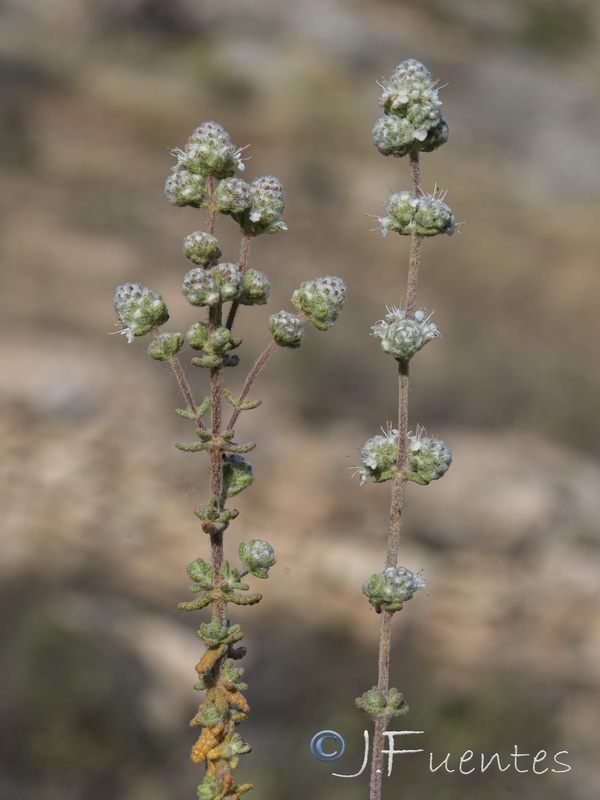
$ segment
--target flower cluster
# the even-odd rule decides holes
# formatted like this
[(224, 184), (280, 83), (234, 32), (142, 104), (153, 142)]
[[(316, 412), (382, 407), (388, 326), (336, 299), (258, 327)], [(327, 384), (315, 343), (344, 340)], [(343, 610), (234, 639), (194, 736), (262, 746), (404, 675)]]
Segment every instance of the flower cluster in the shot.
[(201, 267), (195, 267), (187, 273), (183, 281), (182, 292), (190, 304), (196, 306), (211, 306), (237, 299), (241, 296), (243, 284), (243, 277), (237, 266), (231, 263), (221, 263), (209, 269)]
[(217, 178), (226, 178), (233, 175), (236, 168), (242, 171), (246, 168), (241, 159), (241, 149), (235, 148), (228, 133), (217, 123), (210, 121), (203, 123), (194, 130), (183, 149), (177, 149), (173, 151), (177, 158), (178, 164), (175, 171), (186, 170), (191, 173), (205, 176), (211, 175)]
[(255, 179), (249, 186), (250, 202), (248, 209), (244, 212), (246, 216), (241, 216), (240, 223), (244, 229), (252, 233), (259, 232), (275, 233), (280, 229), (286, 230), (287, 226), (283, 223), (281, 219), (285, 206), (285, 195), (281, 184), (278, 179), (272, 176), (266, 176)]
[(381, 154), (388, 156), (401, 157), (412, 151), (432, 151), (446, 142), (448, 138), (448, 126), (446, 120), (439, 110), (441, 102), (438, 98), (438, 91), (429, 71), (420, 62), (410, 59), (399, 63), (390, 78), (382, 83), (383, 92), (379, 101), (386, 115), (376, 122), (372, 132), (373, 142)]
[(239, 550), (240, 560), (247, 570), (256, 577), (262, 578), (266, 578), (268, 574), (268, 570), (276, 563), (273, 549), (267, 541), (251, 539), (250, 542), (241, 544)]
[(169, 319), (168, 311), (162, 296), (148, 287), (143, 287), (137, 283), (129, 283), (117, 287), (114, 298), (114, 307), (122, 329), (118, 332), (126, 335), (129, 343), (133, 342), (134, 337), (143, 336)]
[(388, 307), (388, 314), (371, 328), (375, 337), (380, 338), (383, 351), (392, 355), (399, 360), (408, 360), (430, 340), (437, 338), (441, 335), (435, 323), (429, 321), (431, 316), (422, 310), (415, 311), (412, 318), (406, 319), (404, 310), (393, 307)]
[(424, 436), (424, 428), (418, 426), (415, 435), (409, 433), (407, 443), (408, 471), (407, 478), (420, 484), (425, 485), (443, 476), (451, 465), (452, 459), (452, 452), (445, 442), (436, 438), (432, 438)]
[[(407, 464), (402, 476), (406, 479), (424, 485), (443, 476), (452, 462), (452, 453), (447, 444), (441, 440), (424, 436), (424, 429), (419, 426), (415, 434), (407, 433)], [(369, 439), (362, 448), (360, 454), (361, 466), (353, 469), (361, 478), (361, 486), (365, 484), (368, 478), (377, 484), (394, 478), (398, 471), (397, 466), (399, 447), (399, 431), (388, 425), (386, 430), (382, 429), (383, 435), (377, 435)]]
[(185, 256), (195, 264), (206, 267), (217, 263), (222, 254), (218, 241), (215, 236), (203, 231), (195, 231), (184, 238), (183, 249)]
[(293, 305), (300, 310), (307, 316), (314, 326), (321, 330), (325, 331), (334, 323), (342, 309), (346, 296), (346, 286), (341, 278), (330, 276), (326, 276), (303, 282), (300, 287), (293, 293), (292, 300)]
[(295, 315), (282, 309), (268, 318), (268, 326), (277, 345), (284, 347), (296, 348), (299, 347), (304, 337), (304, 329), (302, 320)]
[(333, 325), (343, 307), (346, 295), (346, 287), (344, 281), (340, 278), (332, 276), (324, 276), (312, 280), (304, 281), (299, 288), (292, 293), (292, 304), (302, 313), (298, 315), (283, 310), (269, 317), (268, 325), (278, 346), (296, 348), (300, 345), (304, 336), (304, 318), (306, 318), (319, 330), (326, 331)]
[(362, 590), (378, 613), (384, 610), (393, 612), (399, 610), (403, 607), (403, 603), (412, 598), (416, 591), (426, 586), (425, 579), (420, 575), (415, 575), (405, 567), (389, 567), (382, 572), (372, 575), (363, 585)]
[[(165, 184), (165, 195), (170, 203), (179, 206), (212, 207), (219, 213), (233, 217), (245, 233), (251, 236), (288, 229), (282, 218), (285, 207), (285, 194), (279, 180), (270, 175), (257, 178), (249, 184), (233, 175), (236, 168), (243, 172), (245, 166), (241, 158), (242, 149), (234, 146), (227, 132), (215, 122), (205, 122), (194, 131), (183, 149), (172, 150), (177, 162)], [(216, 180), (220, 182), (209, 191), (208, 182)], [(202, 263), (189, 254), (185, 253), (197, 263)]]
[(384, 482), (393, 478), (397, 470), (396, 468), (398, 456), (398, 440), (399, 432), (388, 424), (387, 430), (382, 429), (383, 435), (377, 435), (371, 438), (365, 443), (360, 452), (361, 467), (356, 467), (354, 473), (361, 476), (361, 486), (365, 484), (369, 478), (376, 483)]
[(245, 272), (243, 279), (242, 290), (239, 298), (239, 302), (244, 305), (259, 305), (266, 304), (270, 291), (270, 283), (265, 273), (254, 269), (250, 269)]
[(435, 190), (432, 194), (415, 196), (411, 191), (405, 190), (391, 195), (386, 204), (384, 217), (377, 217), (383, 236), (387, 236), (389, 230), (407, 236), (414, 235), (425, 237), (437, 235), (445, 233), (450, 236), (455, 232), (457, 225), (451, 210), (443, 201), (446, 193)]

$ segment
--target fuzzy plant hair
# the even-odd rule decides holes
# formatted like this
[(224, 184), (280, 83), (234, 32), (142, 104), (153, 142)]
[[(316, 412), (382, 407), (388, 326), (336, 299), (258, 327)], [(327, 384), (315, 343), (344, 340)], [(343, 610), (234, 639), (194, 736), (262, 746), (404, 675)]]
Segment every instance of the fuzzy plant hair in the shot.
[(400, 691), (390, 686), (390, 661), (392, 618), (417, 591), (425, 587), (424, 577), (397, 563), (406, 485), (410, 481), (424, 486), (443, 476), (450, 466), (452, 455), (447, 443), (426, 435), (425, 429), (417, 424), (414, 434), (408, 430), (409, 369), (413, 357), (429, 342), (438, 338), (440, 333), (429, 312), (415, 307), (422, 245), (426, 237), (443, 234), (453, 235), (457, 226), (450, 208), (444, 203), (445, 195), (436, 189), (427, 195), (421, 186), (420, 153), (433, 151), (445, 143), (448, 137), (448, 124), (441, 113), (437, 87), (428, 70), (418, 61), (410, 59), (399, 64), (389, 79), (381, 83), (382, 93), (379, 102), (385, 113), (375, 124), (372, 133), (373, 142), (383, 156), (408, 157), (413, 187), (393, 193), (387, 201), (384, 216), (376, 218), (384, 237), (391, 231), (410, 238), (409, 257), (405, 300), (397, 306), (388, 305), (382, 319), (372, 325), (372, 331), (383, 352), (395, 360), (398, 378), (398, 427), (391, 424), (366, 442), (360, 452), (360, 462), (355, 471), (361, 477), (361, 485), (370, 480), (376, 483), (391, 481), (391, 503), (387, 550), (382, 571), (369, 577), (361, 589), (381, 619), (377, 684), (356, 699), (356, 704), (374, 723), (369, 800), (380, 800), (382, 787), (383, 741), (385, 731), (391, 719), (408, 711), (408, 707)]
[[(210, 607), (210, 618), (199, 626), (197, 633), (206, 648), (196, 667), (197, 681), (194, 688), (205, 694), (190, 725), (199, 731), (191, 752), (191, 761), (205, 765), (205, 773), (197, 791), (199, 800), (234, 800), (254, 788), (249, 783), (236, 783), (233, 774), (240, 756), (251, 750), (236, 729), (248, 715), (250, 709), (244, 695), (243, 668), (236, 666), (247, 650), (238, 644), (243, 637), (240, 625), (229, 621), (229, 606), (257, 604), (263, 595), (249, 592), (248, 576), (264, 580), (275, 563), (274, 550), (267, 541), (255, 539), (241, 543), (236, 566), (224, 557), (225, 532), (240, 513), (228, 502), (252, 484), (254, 476), (247, 454), (256, 447), (254, 442), (238, 443), (234, 428), (241, 413), (256, 408), (262, 401), (248, 398), (255, 380), (271, 355), (280, 348), (297, 349), (302, 343), (307, 322), (323, 332), (333, 325), (344, 304), (346, 289), (342, 279), (328, 275), (303, 282), (290, 299), (296, 311), (280, 310), (270, 315), (267, 325), (270, 340), (234, 396), (224, 376), (240, 362), (236, 352), (243, 342), (233, 329), (241, 311), (268, 302), (270, 283), (263, 271), (249, 267), (250, 244), (257, 236), (287, 230), (282, 218), (286, 199), (280, 181), (271, 175), (259, 177), (248, 183), (234, 175), (246, 166), (227, 132), (217, 122), (204, 122), (193, 132), (183, 149), (172, 151), (177, 161), (164, 187), (167, 200), (174, 206), (204, 209), (206, 213), (205, 229), (192, 232), (184, 239), (183, 252), (193, 264), (182, 280), (182, 293), (202, 317), (185, 332), (162, 330), (170, 316), (161, 294), (137, 283), (126, 283), (116, 289), (114, 304), (120, 328), (129, 342), (147, 334), (154, 336), (147, 350), (152, 358), (170, 365), (186, 404), (176, 412), (193, 425), (196, 441), (175, 445), (187, 453), (203, 452), (209, 460), (206, 501), (194, 511), (202, 531), (208, 536), (208, 557), (199, 557), (187, 567), (194, 599), (179, 604), (181, 610), (196, 611)], [(241, 251), (236, 261), (222, 260), (223, 254), (215, 232), (216, 219), (227, 215), (240, 227)], [(208, 376), (208, 394), (197, 402), (181, 358)], [(229, 418), (223, 413), (229, 405)]]

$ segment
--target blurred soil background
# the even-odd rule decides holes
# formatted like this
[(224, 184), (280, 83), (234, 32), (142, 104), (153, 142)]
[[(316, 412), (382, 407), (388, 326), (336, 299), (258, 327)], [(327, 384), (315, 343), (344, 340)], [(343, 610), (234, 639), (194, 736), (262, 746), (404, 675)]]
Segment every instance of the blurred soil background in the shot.
[[(447, 201), (464, 225), (459, 236), (426, 241), (419, 303), (435, 312), (444, 337), (420, 353), (412, 369), (411, 420), (451, 443), (456, 461), (444, 480), (427, 488), (410, 485), (401, 563), (427, 575), (428, 587), (396, 618), (392, 681), (406, 696), (412, 711), (394, 727), (426, 732), (398, 746), (425, 748), (423, 756), (403, 757), (386, 783), (386, 797), (593, 800), (600, 790), (598, 719), (600, 678), (599, 555), (600, 482), (599, 261), (600, 6), (590, 0), (368, 0), (4, 0), (0, 1), (1, 322), (0, 442), (2, 662), (0, 799), (13, 800), (182, 800), (193, 797), (204, 770), (189, 763), (196, 663), (203, 649), (193, 631), (204, 618), (175, 610), (188, 593), (185, 566), (208, 549), (192, 509), (205, 498), (206, 460), (174, 449), (175, 440), (192, 440), (191, 427), (172, 412), (180, 402), (172, 376), (145, 355), (145, 341), (111, 337), (113, 288), (126, 281), (140, 281), (165, 295), (177, 330), (195, 320), (178, 287), (189, 264), (181, 253), (181, 238), (205, 224), (202, 212), (168, 206), (161, 190), (173, 161), (168, 148), (181, 146), (199, 122), (216, 119), (251, 156), (244, 178), (275, 173), (286, 187), (288, 232), (258, 238), (250, 264), (271, 276), (270, 305), (245, 311), (240, 322), (242, 367), (228, 375), (234, 393), (268, 337), (264, 322), (305, 278), (334, 273), (346, 279), (350, 295), (340, 323), (326, 336), (315, 330), (300, 350), (275, 355), (254, 392), (265, 404), (240, 420), (237, 438), (259, 440), (252, 458), (257, 482), (234, 503), (242, 512), (226, 539), (232, 559), (240, 540), (267, 538), (279, 557), (260, 606), (231, 614), (245, 628), (251, 716), (240, 731), (255, 749), (238, 767), (239, 781), (254, 781), (256, 799), (359, 800), (367, 795), (367, 775), (348, 781), (330, 775), (358, 771), (367, 721), (353, 708), (353, 698), (375, 683), (378, 620), (359, 588), (383, 563), (389, 486), (359, 486), (349, 470), (362, 443), (395, 415), (395, 369), (368, 331), (402, 297), (408, 242), (370, 231), (388, 195), (408, 186), (407, 163), (381, 157), (370, 143), (381, 79), (406, 57), (419, 58), (439, 80), (452, 138), (444, 148), (423, 158), (425, 189), (451, 187)], [(430, 773), (426, 755), (457, 760), (466, 749), (508, 759), (516, 744), (525, 753), (568, 751), (569, 773), (515, 772)], [(347, 754), (332, 766), (310, 756), (308, 740), (320, 729), (337, 729), (347, 740)], [(224, 219), (216, 230), (228, 260), (238, 259), (236, 225)], [(197, 395), (204, 396), (204, 374), (193, 374)]]

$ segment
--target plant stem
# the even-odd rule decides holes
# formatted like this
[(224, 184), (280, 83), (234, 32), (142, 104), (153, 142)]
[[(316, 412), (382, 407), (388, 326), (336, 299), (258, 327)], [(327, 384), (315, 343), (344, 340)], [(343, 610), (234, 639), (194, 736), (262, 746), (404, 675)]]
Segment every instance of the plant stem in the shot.
[(407, 286), (405, 310), (405, 318), (409, 319), (413, 317), (419, 270), (423, 237), (412, 234), (411, 239), (410, 247), (409, 268)]
[[(240, 258), (238, 265), (240, 269), (242, 276), (244, 276), (247, 268), (248, 257), (250, 242), (250, 236), (245, 233), (242, 240), (242, 244)], [(238, 308), (240, 304), (236, 298), (232, 303), (226, 323), (226, 327), (230, 330), (232, 330)]]
[(227, 430), (232, 430), (242, 409), (242, 405), (247, 396), (254, 381), (266, 363), (268, 359), (277, 347), (276, 341), (272, 341), (258, 359), (246, 379), (246, 381), (235, 407), (230, 420), (227, 426)]
[[(398, 448), (397, 471), (392, 483), (388, 541), (385, 568), (397, 566), (397, 558), (401, 535), (402, 519), (406, 482), (401, 476), (407, 465), (409, 377), (409, 360), (398, 360)], [(381, 610), (378, 668), (378, 690), (386, 699), (389, 689), (392, 612)], [(370, 800), (380, 800), (382, 788), (383, 752), (383, 737), (389, 720), (385, 717), (376, 721), (374, 730), (370, 787)], [(411, 238), (405, 309), (405, 319), (413, 318), (421, 254), (422, 237), (413, 234)], [(419, 155), (417, 151), (410, 154), (410, 165), (415, 197), (422, 195)]]
[[(406, 299), (405, 312), (405, 316), (408, 320), (413, 317), (416, 292), (417, 288), (421, 251), (423, 238), (413, 234), (411, 237)], [(419, 152), (415, 151), (410, 153), (409, 159), (410, 169), (413, 186), (413, 190), (415, 197), (420, 197), (423, 193), (421, 183), (421, 174), (419, 158)]]
[[(224, 508), (223, 487), (223, 452), (219, 442), (221, 434), (222, 410), (223, 366), (219, 366), (210, 368), (211, 423), (212, 445), (210, 453), (210, 478), (211, 496), (215, 498), (220, 511)], [(211, 534), (211, 550), (215, 590), (220, 586), (221, 576), (221, 569), (223, 562), (223, 532)], [(209, 334), (220, 326), (222, 314), (222, 305), (220, 304), (209, 310)], [(221, 600), (215, 600), (213, 604), (214, 614), (223, 626), (226, 621), (226, 603)]]
[[(216, 500), (219, 510), (223, 510), (225, 502), (223, 487), (223, 451), (219, 442), (221, 434), (223, 378), (223, 366), (210, 367), (211, 422), (212, 444), (210, 455), (209, 475), (211, 494)], [(227, 601), (217, 594), (222, 582), (221, 571), (224, 559), (224, 550), (223, 531), (210, 534), (211, 559), (213, 571), (213, 585), (216, 595), (212, 605), (212, 616), (218, 620), (221, 626), (227, 626)], [(225, 758), (214, 760), (215, 778), (223, 783), (229, 771), (228, 762)], [(209, 310), (209, 332), (220, 326), (222, 318), (222, 303)], [(227, 658), (227, 652), (216, 661), (213, 670), (215, 683), (219, 683)]]
[[(220, 511), (224, 505), (223, 490), (223, 453), (218, 441), (221, 435), (223, 376), (223, 365), (210, 368), (211, 425), (212, 443), (210, 454), (209, 476), (211, 493), (218, 505)], [(221, 570), (224, 558), (223, 532), (210, 534), (211, 557), (213, 572), (214, 589), (219, 590), (221, 582)], [(213, 234), (215, 221), (214, 188), (214, 178), (210, 175), (207, 180), (208, 200), (208, 214), (207, 227), (208, 233)], [(209, 336), (222, 324), (222, 302), (209, 309), (208, 328)], [(227, 621), (227, 604), (223, 599), (219, 598), (213, 601), (213, 614), (219, 621), (221, 625), (225, 625)], [(215, 666), (217, 671), (221, 670), (225, 659), (221, 659), (221, 665)]]
[(205, 430), (205, 426), (194, 402), (189, 384), (181, 366), (179, 359), (175, 355), (169, 362), (172, 369), (176, 377), (177, 381), (186, 401), (187, 406), (193, 417), (199, 429)]
[[(389, 686), (391, 631), (392, 612), (382, 611), (381, 616), (380, 639), (378, 667), (378, 688), (384, 697), (387, 697)], [(373, 741), (369, 800), (381, 800), (383, 759), (383, 735), (388, 721), (385, 717), (375, 722)]]
[(411, 151), (409, 155), (409, 163), (413, 185), (413, 190), (416, 197), (423, 195), (421, 180), (421, 175), (419, 155), (419, 150), (415, 151)]
[(207, 232), (212, 235), (214, 231), (216, 212), (213, 196), (214, 192), (214, 177), (210, 174), (207, 178), (208, 207)]

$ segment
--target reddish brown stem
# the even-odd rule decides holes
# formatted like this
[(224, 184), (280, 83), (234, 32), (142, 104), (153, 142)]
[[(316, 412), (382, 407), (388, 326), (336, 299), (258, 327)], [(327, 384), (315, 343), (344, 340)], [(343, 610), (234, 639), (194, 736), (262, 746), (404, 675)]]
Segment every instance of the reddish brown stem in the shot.
[(421, 178), (421, 171), (420, 167), (419, 150), (410, 152), (409, 157), (409, 163), (413, 187), (413, 191), (416, 198), (423, 194)]
[[(381, 796), (383, 767), (383, 737), (388, 720), (383, 718), (375, 722), (372, 752), (369, 800), (380, 800)], [(387, 647), (380, 647), (379, 654), (378, 671), (379, 675), (378, 688), (384, 697), (388, 697), (389, 685), (390, 657), (391, 627), (392, 613), (382, 610), (380, 637), (388, 643)]]
[(207, 178), (208, 210), (207, 227), (207, 232), (212, 235), (214, 232), (216, 213), (213, 197), (214, 191), (214, 177), (210, 174)]
[[(397, 471), (392, 483), (390, 516), (385, 568), (397, 566), (398, 551), (401, 537), (402, 517), (406, 485), (406, 481), (402, 476), (402, 471), (406, 470), (407, 462), (409, 377), (409, 360), (399, 360), (398, 365), (398, 448)], [(378, 688), (384, 698), (387, 698), (389, 687), (392, 613), (384, 610), (381, 614), (378, 667)], [(370, 786), (370, 800), (380, 800), (382, 788), (383, 751), (383, 737), (389, 720), (384, 718), (376, 721), (374, 729)], [(406, 319), (413, 318), (421, 254), (422, 236), (411, 236), (405, 312)], [(419, 154), (416, 150), (409, 158), (415, 198), (422, 195)]]
[[(244, 276), (247, 268), (250, 240), (250, 236), (245, 233), (242, 242), (240, 258), (238, 265), (240, 269), (242, 276)], [(227, 319), (226, 326), (229, 330), (232, 330), (236, 315), (240, 304), (238, 300), (233, 300)]]
[(227, 427), (228, 431), (233, 429), (242, 409), (242, 405), (248, 394), (254, 381), (266, 363), (268, 359), (278, 346), (273, 340), (258, 359), (246, 379), (246, 381)]
[(421, 236), (413, 235), (411, 238), (410, 248), (409, 267), (407, 282), (406, 300), (405, 309), (405, 318), (409, 319), (413, 317), (418, 279), (420, 262), (420, 257), (423, 239)]
[(186, 401), (187, 407), (190, 412), (193, 416), (198, 428), (205, 430), (205, 425), (201, 419), (200, 414), (194, 402), (188, 382), (180, 363), (177, 357), (173, 357), (169, 363), (176, 377), (177, 381)]

